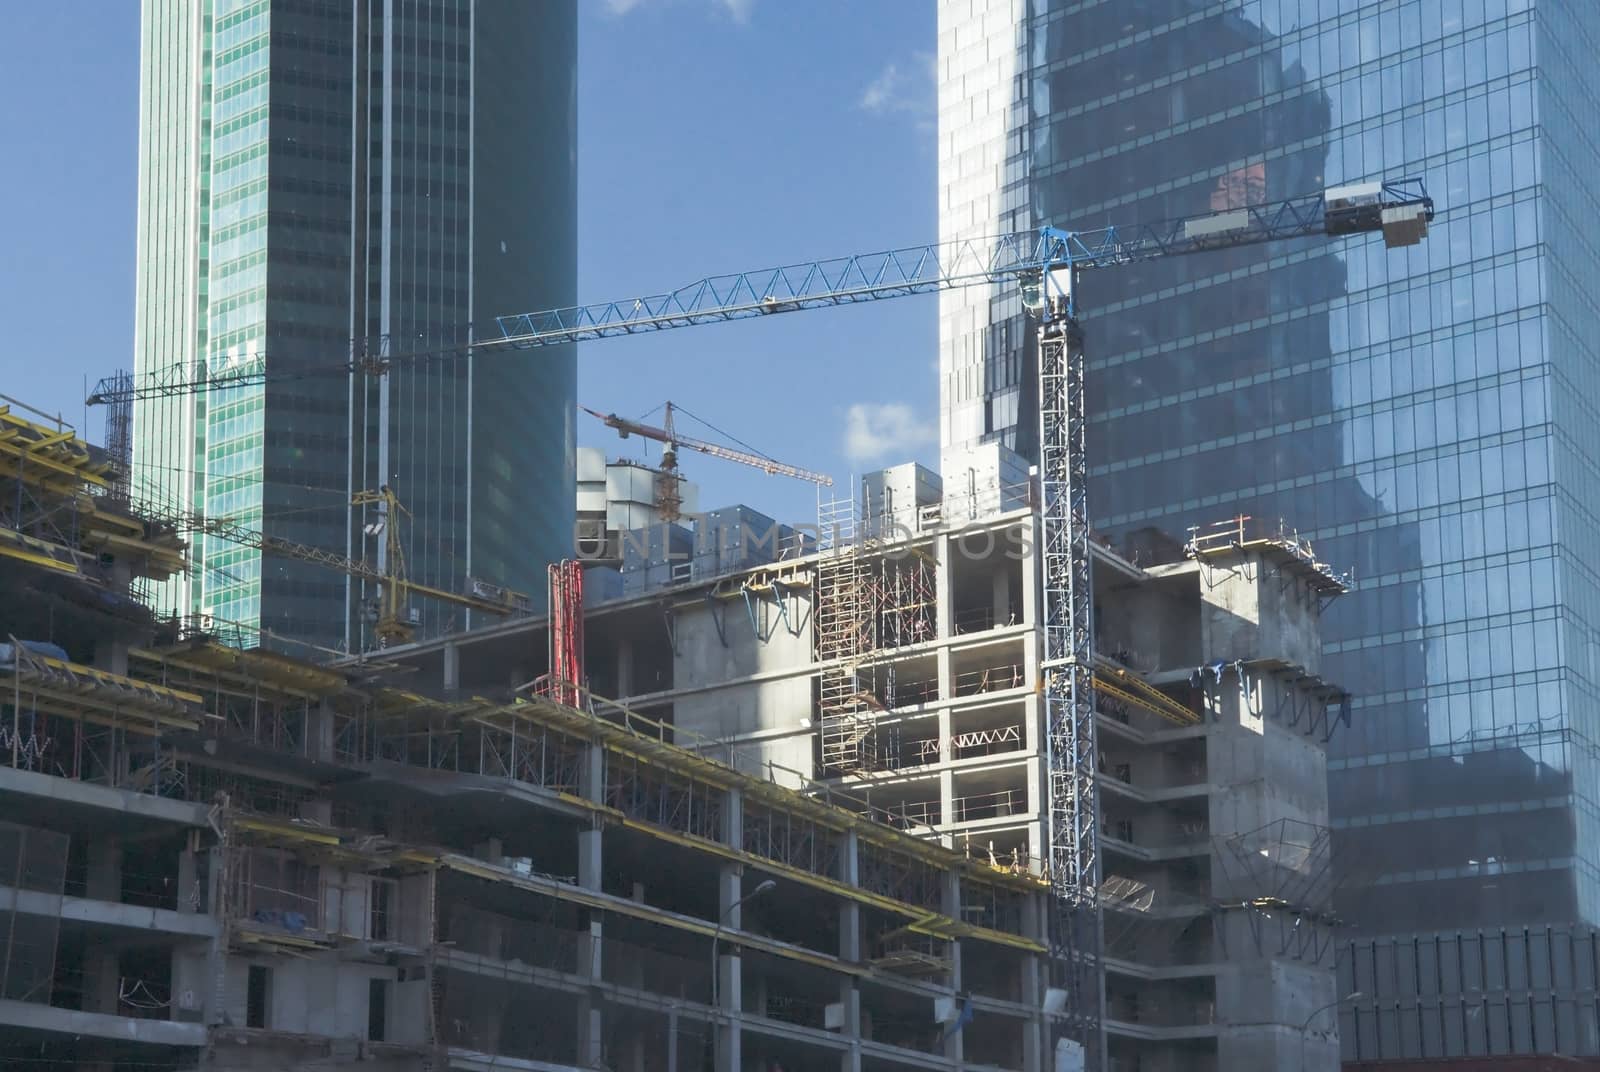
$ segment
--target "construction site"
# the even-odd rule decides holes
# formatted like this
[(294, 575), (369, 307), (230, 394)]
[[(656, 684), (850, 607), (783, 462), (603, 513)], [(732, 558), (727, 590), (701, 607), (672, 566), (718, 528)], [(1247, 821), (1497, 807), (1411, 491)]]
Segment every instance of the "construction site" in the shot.
[[(1321, 674), (1321, 614), (1347, 582), (1283, 521), (1237, 517), (1179, 534), (1142, 529), (1111, 540), (1088, 527), (1084, 345), (1072, 288), (1079, 271), (1288, 238), (1379, 232), (1394, 246), (1420, 241), (1434, 209), (1418, 184), (1371, 184), (1136, 232), (1032, 234), (732, 277), (633, 302), (503, 317), (495, 348), (508, 351), (974, 285), (1017, 286), (1038, 327), (1041, 456), (1037, 465), (994, 442), (945, 457), (942, 475), (911, 463), (867, 474), (820, 501), (815, 525), (781, 525), (744, 504), (700, 514), (676, 464), (679, 447), (830, 486), (824, 475), (680, 434), (600, 413), (610, 427), (664, 444), (659, 468), (588, 458), (578, 469), (573, 557), (549, 564), (546, 606), (481, 577), (448, 588), (408, 578), (401, 497), (385, 485), (349, 497), (365, 539), (359, 557), (285, 539), (254, 519), (179, 510), (134, 492), (126, 446), (134, 400), (245, 388), (273, 378), (264, 360), (147, 383), (125, 375), (100, 384), (110, 450), (13, 399), (0, 410), (0, 791), (4, 792), (0, 1014), (6, 1067), (117, 1070), (307, 1068), (605, 1070), (998, 1069), (1026, 1071), (1335, 1068), (1339, 1054), (1335, 960), (1337, 890), (1361, 862), (1336, 858), (1329, 828), (1326, 743), (1351, 722), (1351, 696)], [(194, 568), (197, 538), (346, 575), (368, 619), (356, 651), (321, 650), (208, 614), (161, 614), (158, 587)], [(471, 629), (422, 629), (419, 602), (468, 611)], [(330, 371), (386, 381), (404, 355)]]
[(802, 794), (726, 761), (694, 733), (560, 677), (461, 689), (388, 657), (319, 664), (270, 651), (214, 622), (156, 621), (127, 593), (131, 579), (161, 579), (183, 567), (184, 545), (169, 528), (139, 519), (109, 491), (110, 457), (63, 430), (24, 419), (0, 408), (0, 469), (4, 474), (4, 725), (0, 846), (0, 1062), (9, 1068), (110, 1069), (397, 1069), (706, 1068), (714, 1051), (725, 1068), (814, 1068), (848, 1059), (855, 1068), (1039, 1068), (1044, 1044), (1046, 883), (1026, 867), (1001, 866), (916, 836), (881, 811)]

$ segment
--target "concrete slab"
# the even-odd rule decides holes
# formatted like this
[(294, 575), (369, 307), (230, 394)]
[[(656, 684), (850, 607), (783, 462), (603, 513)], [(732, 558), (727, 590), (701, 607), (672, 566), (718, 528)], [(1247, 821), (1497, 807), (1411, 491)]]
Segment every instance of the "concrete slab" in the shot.
[(578, 1066), (489, 1054), (451, 1047), (448, 1054), (448, 1068), (462, 1072), (507, 1072), (514, 1069), (520, 1072), (588, 1072)]
[(175, 800), (24, 770), (0, 767), (0, 806), (9, 821), (72, 833), (92, 833), (98, 836), (136, 832), (154, 825), (205, 826), (208, 808), (200, 804)]
[(206, 1043), (206, 1028), (202, 1024), (132, 1018), (60, 1008), (25, 1002), (0, 1000), (0, 1028), (12, 1031), (68, 1035), (160, 1046), (200, 1047)]
[(218, 932), (216, 921), (210, 916), (68, 896), (59, 898), (43, 892), (0, 886), (0, 906), (27, 915), (59, 917), (63, 924), (142, 932), (158, 932), (180, 937), (209, 938)]

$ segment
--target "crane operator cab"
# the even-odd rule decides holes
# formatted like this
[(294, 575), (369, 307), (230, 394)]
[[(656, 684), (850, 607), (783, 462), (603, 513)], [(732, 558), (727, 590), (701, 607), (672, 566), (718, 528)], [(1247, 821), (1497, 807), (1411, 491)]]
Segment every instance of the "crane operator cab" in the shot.
[(1396, 248), (1418, 244), (1426, 236), (1430, 211), (1425, 199), (1399, 201), (1385, 197), (1385, 185), (1379, 181), (1328, 188), (1324, 194), (1324, 228), (1326, 234), (1333, 236), (1382, 231), (1387, 248)]

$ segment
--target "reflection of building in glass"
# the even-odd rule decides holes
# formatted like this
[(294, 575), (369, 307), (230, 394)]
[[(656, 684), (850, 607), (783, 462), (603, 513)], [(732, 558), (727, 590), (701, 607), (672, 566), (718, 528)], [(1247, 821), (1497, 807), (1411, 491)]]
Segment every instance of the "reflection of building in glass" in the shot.
[[(1573, 118), (1596, 109), (1594, 80), (1569, 42), (1600, 37), (1600, 8), (1543, 1), (1340, 3), (1134, 0), (1082, 5), (993, 3), (987, 23), (952, 2), (941, 11), (941, 114), (950, 132), (941, 163), (943, 237), (1050, 223), (1085, 227), (1178, 217), (1370, 178), (1423, 176), (1442, 213), (1426, 243), (1390, 252), (1375, 238), (1237, 250), (1089, 275), (1081, 288), (1090, 356), (1094, 515), (1102, 529), (1182, 528), (1239, 513), (1298, 526), (1324, 560), (1355, 570), (1356, 590), (1326, 614), (1325, 673), (1356, 695), (1351, 726), (1331, 742), (1330, 795), (1339, 852), (1367, 861), (1337, 906), (1371, 949), (1399, 949), (1422, 931), (1597, 923), (1595, 718), (1599, 548), (1586, 490), (1600, 447), (1589, 399), (1600, 328), (1576, 281), (1597, 271), (1582, 177), (1600, 168), (1593, 136)], [(942, 305), (945, 446), (992, 438), (1031, 448), (1032, 404), (1011, 370), (1028, 365), (1020, 311), (1005, 295)], [(1569, 1031), (1536, 1032), (1551, 989), (1477, 1033), (1412, 1032), (1398, 1021), (1417, 1015), (1417, 989), (1396, 993), (1393, 970), (1369, 971), (1351, 948), (1342, 985), (1366, 995), (1340, 1012), (1347, 1058), (1547, 1050), (1595, 1052), (1594, 1002), (1568, 1003)], [(974, 73), (973, 48), (1011, 59), (1010, 72)], [(959, 106), (972, 87), (1012, 110)], [(1530, 988), (1525, 971), (1497, 985), (1514, 996)]]
[[(531, 304), (558, 306), (572, 301), (575, 271), (574, 83), (577, 18), (572, 4), (509, 5), (447, 0), (420, 5), (241, 3), (236, 0), (187, 0), (144, 5), (136, 367), (180, 381), (263, 352), (275, 373), (339, 366), (357, 357), (458, 347), (468, 341), (467, 326)], [(276, 537), (355, 557), (378, 555), (349, 504), (352, 492), (390, 484), (411, 513), (403, 536), (412, 580), (463, 592), (468, 574), (543, 596), (543, 561), (571, 553), (575, 363), (569, 347), (533, 362), (437, 361), (386, 378), (315, 375), (139, 403), (135, 411), (134, 493), (165, 508), (229, 517)], [(371, 642), (360, 606), (376, 594), (322, 565), (269, 556), (210, 536), (197, 541), (194, 579), (166, 585), (158, 596), (161, 611), (200, 612), (328, 647)], [(418, 601), (424, 631), (466, 625), (463, 612)]]

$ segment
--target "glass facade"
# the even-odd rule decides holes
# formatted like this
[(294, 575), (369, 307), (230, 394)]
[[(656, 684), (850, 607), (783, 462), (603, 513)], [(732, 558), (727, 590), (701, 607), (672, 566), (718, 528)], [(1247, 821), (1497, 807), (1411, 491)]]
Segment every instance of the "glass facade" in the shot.
[[(575, 301), (575, 7), (569, 3), (521, 5), (464, 0), (358, 0), (338, 5), (298, 0), (192, 0), (145, 4), (141, 157), (138, 373), (267, 355), (268, 383), (140, 403), (135, 412), (135, 477), (142, 497), (259, 526), (270, 536), (377, 561), (378, 542), (348, 504), (353, 492), (390, 485), (409, 511), (400, 524), (411, 579), (458, 592), (472, 575), (543, 597), (543, 564), (571, 553), (575, 367), (570, 347), (528, 356), (407, 362), (403, 355), (458, 350), (498, 313)], [(198, 544), (194, 575), (158, 594), (163, 609), (202, 613), (332, 648), (370, 647), (372, 587), (326, 567), (209, 538)], [(467, 626), (467, 611), (419, 599), (412, 602), (424, 635)], [(348, 362), (354, 356), (400, 356), (387, 377), (329, 375), (320, 370)]]
[[(1177, 218), (1379, 178), (1422, 177), (1440, 212), (1427, 241), (1390, 251), (1377, 236), (1259, 246), (1090, 273), (1081, 284), (1091, 392), (1091, 509), (1109, 535), (1154, 525), (1175, 533), (1242, 513), (1299, 528), (1323, 560), (1354, 571), (1354, 590), (1326, 612), (1324, 675), (1355, 693), (1352, 724), (1330, 743), (1330, 797), (1339, 849), (1352, 877), (1337, 911), (1365, 935), (1597, 922), (1596, 746), (1600, 543), (1591, 516), (1600, 434), (1592, 409), (1600, 332), (1596, 314), (1595, 131), (1600, 4), (1534, 0), (1021, 0), (941, 8), (941, 96), (944, 238), (1051, 223), (1070, 228)], [(943, 321), (945, 445), (995, 438), (1032, 451), (1031, 340), (1017, 310), (997, 293), (976, 316)], [(955, 104), (963, 53), (987, 39), (1000, 64), (1013, 63), (999, 142), (962, 139)], [(1366, 1000), (1344, 1014), (1346, 1056), (1374, 1057), (1373, 1011), (1405, 987), (1377, 972), (1365, 979)], [(1511, 1025), (1499, 1036), (1459, 1042), (1452, 1053), (1536, 1043)], [(1441, 1049), (1395, 1035), (1383, 1056), (1441, 1056)], [(969, 212), (975, 184), (988, 190), (987, 220)]]

